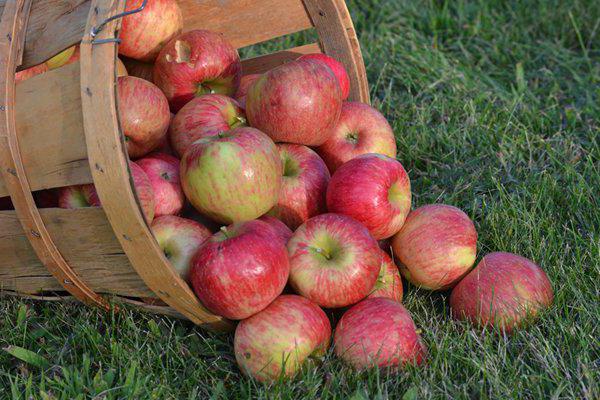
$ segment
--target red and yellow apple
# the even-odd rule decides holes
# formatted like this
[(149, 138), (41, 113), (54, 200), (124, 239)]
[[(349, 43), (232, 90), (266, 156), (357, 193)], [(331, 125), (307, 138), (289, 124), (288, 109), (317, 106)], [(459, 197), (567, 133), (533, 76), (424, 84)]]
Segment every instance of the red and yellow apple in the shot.
[(250, 75), (245, 75), (241, 78), (239, 87), (234, 97), (239, 104), (241, 108), (245, 108), (247, 94), (250, 88), (261, 76), (261, 74), (248, 74)]
[(301, 60), (311, 60), (321, 62), (327, 65), (332, 71), (336, 77), (340, 86), (341, 91), (342, 95), (342, 99), (345, 100), (349, 97), (350, 89), (350, 80), (347, 72), (343, 64), (334, 58), (322, 53), (316, 53), (304, 55), (299, 58)]
[(366, 154), (353, 159), (342, 165), (333, 175), (327, 190), (327, 207), (330, 212), (343, 214), (352, 217), (366, 226), (375, 239), (381, 240), (392, 236), (400, 230), (410, 210), (411, 202), (410, 180), (401, 163), (394, 159), (380, 154)]
[(90, 207), (99, 207), (101, 206), (99, 198), (95, 188), (93, 184), (85, 184), (83, 185), (76, 185), (64, 187), (58, 189), (58, 204), (59, 208), (72, 209)]
[(147, 156), (136, 161), (136, 162), (144, 171), (148, 177), (153, 188), (155, 200), (155, 217), (167, 215), (178, 215), (184, 206), (185, 198), (180, 181), (180, 161), (175, 157), (162, 153), (152, 153)]
[(248, 221), (259, 217), (267, 212), (276, 204), (281, 189), (282, 173), (282, 164), (277, 148), (271, 139), (263, 133), (253, 128), (235, 128), (235, 129), (200, 139), (190, 146), (181, 161), (181, 178), (184, 192), (192, 205), (203, 214), (218, 222), (228, 224), (233, 222)]
[(402, 301), (403, 293), (403, 287), (402, 282), (398, 268), (390, 256), (386, 252), (382, 251), (382, 263), (378, 278), (376, 283), (368, 298), (384, 297), (400, 302)]
[(281, 190), (278, 201), (274, 208), (270, 210), (269, 214), (281, 220), (293, 230), (312, 217), (326, 212), (325, 196), (330, 178), (326, 165), (314, 151), (306, 146), (293, 144), (276, 144), (283, 164), (283, 177)]
[(278, 219), (274, 217), (267, 215), (263, 215), (258, 219), (270, 225), (277, 237), (281, 239), (286, 246), (293, 233), (288, 226)]
[(327, 65), (307, 60), (302, 61), (293, 61), (273, 69), (262, 75), (251, 87), (246, 98), (246, 112), (250, 125), (268, 134), (274, 141), (301, 144), (309, 146), (317, 146), (323, 144), (329, 137), (340, 116), (342, 102), (340, 87), (334, 74)]
[(476, 257), (477, 243), (477, 232), (473, 223), (467, 215), (458, 208), (447, 205), (438, 204), (423, 206), (411, 212), (401, 230), (392, 240), (393, 251), (398, 260), (401, 273), (410, 282), (417, 286), (431, 290), (443, 290), (453, 287), (472, 267)]
[(44, 63), (38, 65), (16, 72), (15, 77), (15, 83), (19, 83), (40, 74), (42, 74), (48, 71), (48, 66)]
[(154, 218), (154, 214), (155, 206), (154, 202), (155, 197), (153, 187), (148, 177), (142, 168), (134, 162), (129, 162), (129, 167), (133, 182), (133, 187), (142, 210), (148, 224), (152, 222)]
[(518, 255), (504, 252), (495, 252), (486, 255), (476, 267), (455, 286), (450, 297), (450, 305), (453, 317), (460, 320), (468, 320), (480, 327), (490, 326), (507, 333), (524, 326), (531, 321), (543, 310), (549, 307), (553, 300), (553, 290), (550, 282), (545, 272), (538, 266), (528, 259)]
[(202, 303), (212, 312), (230, 319), (239, 320), (247, 318), (264, 309), (282, 293), (289, 275), (289, 263), (285, 245), (276, 235), (271, 226), (262, 221), (254, 220), (253, 221), (239, 222), (223, 228), (206, 241), (193, 258), (190, 279), (196, 294)]
[(296, 292), (323, 307), (336, 308), (351, 305), (368, 296), (376, 283), (382, 262), (382, 253), (376, 241), (364, 226), (352, 218), (338, 214), (322, 214), (308, 220), (295, 231), (287, 246), (290, 262), (290, 283)]

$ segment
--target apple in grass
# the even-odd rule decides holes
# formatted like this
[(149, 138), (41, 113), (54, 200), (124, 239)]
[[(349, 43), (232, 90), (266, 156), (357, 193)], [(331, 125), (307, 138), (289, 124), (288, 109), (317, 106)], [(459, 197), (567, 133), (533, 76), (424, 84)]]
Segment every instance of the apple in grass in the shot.
[(283, 177), (281, 190), (278, 201), (274, 208), (270, 210), (269, 214), (283, 221), (287, 226), (293, 230), (312, 217), (326, 212), (325, 196), (330, 177), (327, 167), (318, 155), (311, 149), (303, 145), (289, 144), (276, 144), (283, 164)]
[(254, 220), (253, 221), (239, 222), (223, 228), (206, 241), (193, 258), (190, 279), (195, 292), (204, 306), (214, 313), (230, 319), (239, 320), (247, 318), (264, 309), (282, 293), (289, 275), (289, 265), (286, 247), (276, 235), (271, 226), (262, 221)]
[(352, 217), (365, 225), (377, 240), (385, 239), (392, 236), (400, 230), (410, 210), (411, 203), (410, 180), (401, 163), (394, 159), (380, 154), (366, 154), (353, 159), (341, 166), (333, 175), (327, 190), (327, 207), (330, 212), (344, 214)]
[(402, 282), (398, 268), (390, 256), (386, 252), (382, 251), (382, 263), (377, 281), (372, 291), (368, 296), (368, 298), (382, 297), (391, 299), (401, 303), (403, 296), (403, 287)]
[(329, 213), (317, 216), (308, 220), (295, 231), (287, 246), (290, 260), (290, 283), (296, 292), (323, 307), (332, 308), (344, 307), (356, 303), (370, 294), (377, 280), (382, 262), (382, 254), (376, 241), (362, 224), (347, 216)]
[(309, 300), (296, 295), (282, 295), (273, 301), (268, 307), (247, 319), (240, 322), (236, 328), (234, 340), (234, 351), (237, 362), (243, 373), (263, 382), (273, 381), (283, 376), (291, 377), (300, 370), (303, 364), (311, 358), (316, 358), (324, 356), (330, 344), (331, 332), (331, 325), (325, 313), (315, 304)]
[(159, 146), (166, 134), (170, 120), (170, 114), (167, 100), (158, 87), (142, 79), (130, 76), (118, 77), (117, 91), (118, 95), (118, 104), (121, 126), (126, 139), (128, 153), (131, 158), (138, 158), (147, 154)]
[(276, 146), (268, 136), (254, 128), (245, 127), (235, 129), (212, 136), (200, 139), (190, 146), (181, 161), (181, 179), (184, 192), (192, 205), (203, 214), (216, 221), (227, 224), (240, 221), (248, 221), (259, 217), (271, 209), (277, 202), (282, 182), (282, 163)]
[(393, 253), (397, 257), (402, 275), (410, 282), (417, 286), (431, 290), (443, 290), (453, 287), (472, 267), (476, 257), (477, 243), (477, 232), (472, 221), (464, 212), (457, 208), (449, 205), (436, 204), (423, 206), (411, 212), (399, 233), (393, 237), (392, 242)]
[(262, 75), (251, 87), (246, 98), (246, 112), (250, 125), (268, 134), (274, 141), (301, 144), (309, 146), (317, 146), (323, 144), (329, 137), (339, 118), (342, 104), (342, 99), (340, 87), (334, 74), (327, 65), (307, 60), (299, 60), (290, 62), (273, 69)]
[(81, 185), (76, 185), (59, 188), (58, 193), (58, 204), (59, 208), (72, 209), (90, 207), (100, 207), (100, 201), (94, 185), (92, 184), (85, 184)]
[(168, 99), (172, 111), (176, 112), (195, 97), (207, 94), (222, 94), (228, 96), (234, 96), (238, 88), (241, 76), (241, 62), (237, 50), (220, 34), (206, 30), (193, 30), (174, 37), (161, 51), (155, 63), (153, 74), (155, 84), (164, 92)]
[(408, 365), (420, 365), (425, 361), (427, 352), (409, 312), (400, 303), (390, 299), (379, 297), (364, 300), (351, 308), (342, 316), (335, 329), (334, 342), (336, 355), (353, 367), (358, 370), (368, 369), (373, 367), (399, 369)]
[(234, 96), (235, 100), (239, 103), (240, 107), (245, 108), (246, 101), (246, 97), (250, 88), (261, 76), (261, 74), (248, 74), (250, 75), (245, 75), (241, 77), (239, 88)]
[(349, 97), (350, 91), (350, 80), (347, 72), (343, 64), (334, 58), (322, 53), (316, 53), (312, 54), (308, 54), (304, 55), (299, 58), (301, 60), (311, 60), (321, 62), (327, 65), (332, 71), (336, 77), (340, 86), (341, 91), (342, 95), (342, 99), (345, 100)]
[[(148, 62), (154, 61), (163, 46), (183, 30), (183, 16), (177, 0), (148, 0), (144, 9), (140, 12), (125, 16), (122, 20), (122, 25), (119, 34), (121, 41), (118, 48), (119, 54), (135, 59)], [(130, 11), (139, 8), (144, 0), (130, 0), (126, 2), (125, 11)]]
[(332, 174), (344, 163), (360, 155), (371, 153), (383, 154), (392, 158), (396, 158), (397, 148), (393, 130), (384, 116), (374, 108), (366, 104), (355, 102), (344, 102), (340, 118), (327, 141), (316, 149), (317, 153), (322, 157)]
[(212, 232), (206, 227), (197, 222), (187, 219), (171, 215), (164, 215), (156, 218), (152, 223), (151, 228), (153, 234), (168, 260), (175, 269), (184, 280), (188, 280), (191, 266), (191, 260), (206, 239), (212, 236)]
[(272, 216), (267, 215), (263, 215), (258, 219), (268, 224), (273, 230), (277, 237), (281, 239), (285, 246), (288, 242), (291, 237), (292, 237), (293, 233), (290, 228), (278, 219)]
[(159, 153), (152, 153), (149, 155), (136, 161), (136, 162), (144, 171), (148, 177), (153, 188), (155, 199), (155, 217), (167, 215), (178, 215), (184, 206), (185, 198), (180, 181), (180, 163), (178, 159), (167, 154)]
[(216, 135), (234, 128), (246, 126), (246, 117), (244, 111), (240, 108), (238, 103), (233, 99), (223, 95), (214, 94), (210, 94), (195, 98), (188, 103), (177, 113), (173, 119), (169, 129), (170, 141), (173, 148), (181, 157), (190, 145), (197, 140), (204, 137)]
[(543, 310), (549, 307), (553, 301), (553, 290), (550, 282), (545, 272), (537, 265), (530, 260), (515, 254), (503, 252), (494, 252), (485, 256), (478, 265), (455, 286), (450, 297), (450, 305), (453, 318), (461, 320), (468, 320), (480, 327), (490, 326), (510, 334), (513, 330), (523, 327), (533, 320)]

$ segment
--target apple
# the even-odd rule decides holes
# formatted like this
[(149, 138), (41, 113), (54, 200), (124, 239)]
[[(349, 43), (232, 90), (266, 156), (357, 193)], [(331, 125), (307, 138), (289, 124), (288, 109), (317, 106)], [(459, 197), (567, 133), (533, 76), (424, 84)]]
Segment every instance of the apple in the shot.
[(277, 204), (268, 213), (281, 220), (293, 230), (312, 217), (326, 212), (325, 195), (330, 178), (330, 174), (325, 164), (315, 152), (306, 146), (293, 144), (276, 144), (283, 164), (283, 177), (281, 190)]
[(425, 361), (427, 353), (426, 347), (422, 342), (410, 314), (402, 304), (390, 299), (380, 297), (367, 299), (354, 306), (345, 313), (337, 324), (334, 337), (335, 351), (336, 355), (356, 369), (361, 370), (373, 367), (388, 367), (394, 369), (398, 369), (408, 365), (420, 365)]
[(154, 219), (151, 225), (151, 229), (153, 234), (168, 260), (175, 269), (184, 280), (188, 280), (191, 266), (191, 260), (201, 246), (212, 234), (208, 228), (195, 221), (171, 215), (164, 215)]
[(330, 212), (345, 214), (352, 217), (365, 225), (377, 240), (385, 239), (392, 236), (400, 230), (410, 210), (411, 202), (410, 180), (401, 163), (394, 159), (380, 154), (365, 154), (349, 161), (340, 167), (333, 175), (327, 190), (327, 207)]
[(15, 77), (15, 83), (19, 83), (40, 74), (47, 72), (48, 68), (46, 64), (43, 63), (24, 70), (16, 72)]
[(392, 240), (393, 253), (398, 257), (400, 270), (403, 276), (410, 282), (417, 286), (431, 290), (443, 290), (453, 287), (461, 278), (467, 274), (475, 262), (477, 246), (477, 232), (473, 223), (464, 212), (453, 206), (438, 204), (422, 206), (411, 212), (401, 230)]
[(267, 215), (263, 215), (258, 219), (270, 225), (277, 237), (281, 239), (285, 246), (288, 242), (291, 237), (292, 237), (293, 233), (288, 226), (278, 219), (272, 216)]
[(214, 94), (210, 94), (195, 98), (188, 103), (175, 115), (169, 129), (169, 135), (172, 148), (176, 151), (179, 156), (182, 156), (191, 144), (197, 140), (204, 137), (216, 135), (234, 128), (246, 126), (246, 120), (244, 111), (240, 108), (238, 103), (233, 99), (223, 95)]
[(376, 283), (382, 261), (382, 254), (376, 241), (362, 224), (347, 216), (329, 213), (317, 216), (308, 220), (295, 231), (287, 246), (290, 259), (290, 284), (296, 292), (323, 307), (332, 308), (344, 307), (355, 303), (368, 296)]
[(342, 107), (341, 115), (339, 120), (328, 140), (316, 149), (318, 154), (322, 157), (332, 174), (344, 163), (360, 155), (371, 153), (379, 153), (395, 159), (397, 150), (394, 133), (386, 118), (377, 110), (366, 104), (355, 102), (345, 102)]
[(300, 60), (284, 64), (265, 73), (251, 86), (246, 98), (246, 112), (250, 125), (268, 134), (274, 141), (301, 144), (309, 146), (317, 146), (322, 144), (328, 139), (340, 116), (342, 102), (340, 87), (334, 74), (327, 65), (308, 60)]
[(403, 294), (403, 289), (402, 282), (398, 268), (390, 256), (382, 250), (382, 263), (377, 281), (373, 289), (369, 295), (368, 298), (382, 297), (391, 299), (401, 303)]
[(154, 218), (155, 202), (155, 197), (153, 187), (151, 182), (144, 170), (140, 166), (135, 163), (130, 161), (129, 166), (130, 171), (133, 181), (135, 192), (143, 213), (148, 224), (152, 222)]
[(85, 184), (83, 185), (76, 185), (64, 187), (58, 189), (58, 205), (60, 208), (71, 209), (89, 207), (100, 207), (100, 200), (93, 184)]
[(234, 351), (237, 362), (243, 373), (263, 382), (273, 381), (282, 376), (292, 377), (309, 358), (318, 358), (324, 356), (329, 345), (331, 336), (331, 325), (325, 313), (315, 304), (309, 300), (295, 295), (282, 295), (273, 301), (268, 307), (247, 319), (240, 322), (236, 328), (234, 340)]
[(126, 76), (128, 76), (129, 75), (127, 70), (123, 62), (118, 58), (117, 57), (116, 64), (116, 73), (117, 77)]
[(496, 252), (486, 255), (476, 267), (456, 285), (451, 294), (450, 301), (451, 313), (455, 319), (468, 320), (480, 327), (491, 326), (507, 333), (524, 326), (531, 321), (543, 310), (552, 304), (554, 295), (551, 284), (545, 272), (537, 265), (528, 259), (515, 254), (503, 252)]
[(122, 62), (128, 73), (128, 75), (140, 78), (152, 83), (153, 83), (153, 74), (154, 64), (140, 61), (129, 58), (124, 57)]
[(184, 193), (193, 206), (199, 211), (215, 221), (227, 224), (234, 222), (252, 220), (266, 213), (276, 204), (281, 189), (282, 179), (282, 166), (277, 148), (270, 138), (256, 129), (246, 127), (233, 129), (213, 136), (200, 139), (190, 146), (181, 161), (181, 177)]
[(117, 91), (118, 95), (118, 104), (121, 126), (126, 139), (128, 153), (131, 158), (139, 158), (156, 149), (166, 135), (170, 120), (170, 114), (167, 100), (158, 87), (142, 79), (130, 76), (118, 77)]
[(245, 319), (264, 309), (283, 292), (289, 273), (289, 263), (285, 246), (267, 223), (257, 220), (240, 222), (224, 227), (206, 241), (193, 258), (190, 279), (196, 294), (205, 307), (214, 313), (233, 320)]
[(46, 64), (49, 70), (53, 70), (72, 63), (80, 59), (80, 50), (78, 45), (74, 45), (64, 50), (46, 61)]
[(349, 97), (350, 89), (350, 80), (347, 72), (343, 64), (334, 58), (322, 53), (305, 54), (298, 59), (303, 60), (311, 60), (325, 63), (332, 71), (336, 77), (340, 86), (342, 94), (342, 99), (345, 100)]
[(149, 155), (135, 162), (144, 170), (153, 187), (155, 208), (154, 216), (158, 217), (166, 215), (178, 215), (184, 206), (185, 198), (180, 181), (180, 163), (178, 159), (167, 154), (159, 153), (152, 153)]
[(241, 76), (241, 62), (237, 50), (220, 34), (205, 30), (192, 30), (173, 38), (161, 51), (156, 61), (153, 74), (155, 83), (161, 88), (168, 98), (172, 111), (176, 112), (195, 97), (207, 94), (220, 94), (232, 96), (237, 92)]
[(250, 88), (261, 76), (261, 74), (251, 74), (242, 76), (238, 89), (234, 97), (239, 104), (241, 108), (245, 108), (247, 94)]
[[(183, 16), (177, 0), (148, 0), (144, 9), (140, 12), (123, 17), (119, 37), (121, 41), (118, 48), (119, 54), (135, 59), (148, 62), (154, 61), (163, 46), (183, 30)], [(124, 11), (130, 11), (140, 7), (144, 0), (128, 0)]]

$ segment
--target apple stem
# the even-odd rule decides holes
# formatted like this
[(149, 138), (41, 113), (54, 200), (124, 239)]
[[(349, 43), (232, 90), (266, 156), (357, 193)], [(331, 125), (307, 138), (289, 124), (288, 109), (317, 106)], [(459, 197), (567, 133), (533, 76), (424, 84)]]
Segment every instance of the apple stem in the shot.
[(240, 116), (236, 116), (235, 118), (235, 122), (229, 126), (232, 128), (236, 128), (239, 127), (244, 126), (247, 124), (247, 120), (244, 117)]
[(313, 247), (314, 251), (318, 253), (319, 254), (323, 255), (327, 260), (330, 260), (331, 258), (329, 254), (323, 249), (319, 247)]
[(227, 239), (229, 239), (229, 237), (228, 233), (227, 228), (226, 226), (222, 226), (220, 229), (220, 230)]

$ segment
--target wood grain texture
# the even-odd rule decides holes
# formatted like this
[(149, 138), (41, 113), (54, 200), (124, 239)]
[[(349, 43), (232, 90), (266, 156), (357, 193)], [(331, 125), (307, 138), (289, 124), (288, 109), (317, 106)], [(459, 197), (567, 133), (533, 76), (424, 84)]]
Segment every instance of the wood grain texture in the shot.
[(350, 78), (351, 88), (349, 100), (358, 101), (369, 104), (370, 100), (369, 88), (366, 73), (359, 42), (349, 13), (344, 0), (303, 0), (304, 4), (317, 31), (323, 52), (337, 59), (345, 65)]
[[(112, 43), (97, 45), (91, 43), (92, 38), (86, 35), (81, 43), (81, 83), (84, 124), (89, 160), (94, 181), (105, 212), (117, 237), (134, 268), (147, 286), (165, 302), (195, 323), (209, 329), (220, 331), (229, 330), (233, 327), (229, 322), (208, 312), (200, 303), (188, 285), (179, 276), (167, 260), (147, 225), (132, 186), (123, 136), (120, 129), (117, 112), (116, 88), (114, 83), (115, 73), (116, 45)], [(124, 8), (124, 2), (120, 0), (93, 0), (92, 7), (99, 13), (89, 12), (88, 28), (94, 25)], [(105, 39), (114, 37), (119, 21), (113, 21), (98, 35), (97, 39)]]
[[(107, 293), (132, 297), (155, 297), (132, 267), (115, 236), (103, 210), (99, 208), (84, 208), (75, 210), (53, 209), (40, 210), (41, 216), (51, 236), (61, 239), (55, 243), (61, 254), (79, 277), (98, 293)], [(65, 290), (40, 262), (30, 244), (14, 211), (1, 211), (0, 216), (0, 255), (0, 289), (32, 294), (47, 291), (60, 291)]]
[(314, 43), (298, 47), (248, 59), (242, 61), (243, 71), (244, 75), (263, 73), (271, 69), (287, 62), (292, 61), (305, 54), (318, 53), (322, 53), (318, 43)]
[(21, 225), (32, 247), (40, 260), (48, 270), (67, 291), (82, 302), (95, 305), (107, 309), (111, 309), (109, 303), (87, 286), (74, 272), (62, 256), (46, 227), (36, 206), (29, 185), (21, 156), (21, 150), (16, 132), (15, 91), (15, 76), (16, 66), (21, 62), (29, 9), (31, 4), (30, 0), (17, 0), (6, 4), (0, 23), (0, 104), (4, 105), (0, 112), (0, 162), (5, 185), (9, 192)]
[(184, 16), (184, 30), (199, 29), (207, 29), (223, 33), (228, 40), (237, 48), (243, 47), (285, 35), (311, 28), (312, 25), (301, 0), (178, 0)]

